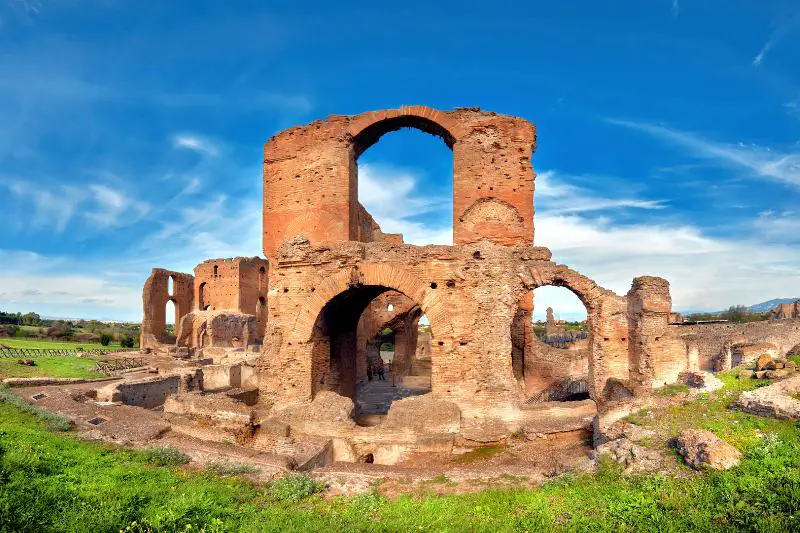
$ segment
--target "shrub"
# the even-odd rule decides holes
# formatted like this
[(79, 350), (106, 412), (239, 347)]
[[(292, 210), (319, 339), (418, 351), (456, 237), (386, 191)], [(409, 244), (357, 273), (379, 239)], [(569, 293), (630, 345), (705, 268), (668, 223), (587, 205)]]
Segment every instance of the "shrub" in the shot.
[(111, 343), (112, 339), (112, 335), (106, 332), (102, 332), (100, 335), (100, 344), (103, 346), (107, 346)]
[(239, 464), (233, 463), (224, 459), (219, 461), (214, 461), (207, 464), (206, 470), (214, 474), (222, 476), (244, 474), (254, 474), (260, 471), (258, 468), (247, 464)]
[(68, 338), (74, 336), (74, 331), (72, 327), (67, 323), (63, 322), (56, 322), (51, 326), (47, 329), (46, 336), (54, 338)]
[(182, 453), (176, 448), (172, 446), (157, 446), (148, 449), (143, 452), (146, 462), (156, 466), (177, 466), (186, 464), (191, 461), (190, 457)]
[(128, 335), (121, 335), (120, 338), (120, 344), (122, 347), (129, 348), (133, 348), (134, 346), (134, 340), (132, 336)]
[(268, 491), (270, 496), (278, 501), (297, 502), (325, 489), (326, 484), (316, 482), (308, 476), (304, 474), (298, 475), (289, 475), (273, 482), (269, 487)]

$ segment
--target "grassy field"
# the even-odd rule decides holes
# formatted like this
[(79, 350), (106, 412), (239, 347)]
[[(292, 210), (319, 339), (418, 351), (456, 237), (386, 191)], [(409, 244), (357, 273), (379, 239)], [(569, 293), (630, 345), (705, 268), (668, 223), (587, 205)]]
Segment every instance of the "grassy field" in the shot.
[(87, 358), (81, 358), (70, 356), (56, 356), (54, 357), (38, 357), (32, 358), (37, 365), (32, 367), (18, 364), (19, 358), (4, 357), (0, 358), (0, 378), (17, 377), (32, 377), (89, 378), (105, 377), (103, 374), (92, 371), (95, 366), (95, 360)]
[(112, 343), (108, 346), (103, 346), (99, 343), (85, 343), (70, 341), (54, 341), (46, 339), (16, 338), (0, 338), (0, 344), (13, 348), (50, 349), (67, 349), (72, 350), (79, 346), (83, 347), (86, 350), (101, 350), (112, 351), (122, 349), (119, 343)]
[(726, 388), (706, 399), (631, 417), (663, 434), (675, 434), (684, 427), (705, 427), (713, 430), (744, 452), (743, 462), (731, 471), (698, 475), (687, 469), (682, 476), (624, 475), (616, 465), (603, 463), (596, 474), (564, 475), (537, 489), (492, 489), (473, 494), (403, 496), (390, 502), (376, 490), (354, 497), (322, 498), (311, 480), (299, 476), (265, 486), (254, 485), (241, 476), (220, 476), (221, 469), (205, 471), (176, 466), (186, 461), (182, 456), (163, 451), (139, 452), (79, 441), (68, 433), (52, 433), (36, 416), (0, 399), (0, 531), (454, 531), (651, 531), (655, 532), (702, 531), (800, 531), (800, 431), (795, 423), (765, 419), (729, 410), (726, 405), (741, 391), (760, 384), (731, 374), (724, 377)]

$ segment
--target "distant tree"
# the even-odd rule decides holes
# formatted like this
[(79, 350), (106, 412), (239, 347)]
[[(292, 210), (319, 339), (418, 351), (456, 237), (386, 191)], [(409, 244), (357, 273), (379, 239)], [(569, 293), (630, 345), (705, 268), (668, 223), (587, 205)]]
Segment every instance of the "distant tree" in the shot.
[(46, 334), (48, 337), (55, 338), (68, 338), (74, 336), (74, 331), (72, 327), (67, 323), (63, 322), (56, 322), (47, 329)]
[(41, 319), (40, 315), (34, 312), (30, 312), (21, 316), (21, 324), (29, 326), (36, 326), (40, 325)]
[(106, 332), (101, 332), (100, 335), (100, 344), (103, 346), (107, 346), (111, 343), (112, 339), (112, 335)]
[(124, 335), (120, 335), (120, 344), (122, 347), (129, 348), (133, 348), (134, 346), (134, 340), (131, 336), (123, 334)]

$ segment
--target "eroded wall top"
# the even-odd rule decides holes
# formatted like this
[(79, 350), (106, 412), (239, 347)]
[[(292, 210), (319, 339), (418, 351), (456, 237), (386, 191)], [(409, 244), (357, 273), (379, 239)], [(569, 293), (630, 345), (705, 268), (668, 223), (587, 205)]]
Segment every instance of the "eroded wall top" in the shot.
[(422, 106), (406, 106), (398, 109), (375, 111), (353, 116), (336, 115), (309, 124), (288, 129), (271, 138), (265, 145), (264, 176), (263, 247), (267, 258), (274, 257), (277, 249), (284, 241), (301, 235), (315, 242), (398, 240), (399, 236), (390, 236), (373, 227), (369, 215), (358, 202), (357, 158), (386, 133), (406, 127), (412, 127), (439, 137), (453, 151), (453, 219), (454, 245), (465, 244), (485, 239), (504, 245), (530, 245), (533, 240), (533, 209), (534, 175), (530, 160), (536, 141), (536, 127), (526, 119), (470, 108), (460, 108), (445, 112)]

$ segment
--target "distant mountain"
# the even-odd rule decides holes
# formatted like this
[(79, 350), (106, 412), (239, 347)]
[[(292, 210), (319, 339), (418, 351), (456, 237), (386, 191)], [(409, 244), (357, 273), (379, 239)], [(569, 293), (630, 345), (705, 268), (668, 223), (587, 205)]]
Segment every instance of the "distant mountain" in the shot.
[(790, 303), (794, 303), (795, 301), (800, 300), (800, 297), (793, 298), (779, 298), (752, 305), (748, 307), (748, 310), (758, 313), (763, 313), (768, 311), (780, 304)]

